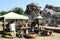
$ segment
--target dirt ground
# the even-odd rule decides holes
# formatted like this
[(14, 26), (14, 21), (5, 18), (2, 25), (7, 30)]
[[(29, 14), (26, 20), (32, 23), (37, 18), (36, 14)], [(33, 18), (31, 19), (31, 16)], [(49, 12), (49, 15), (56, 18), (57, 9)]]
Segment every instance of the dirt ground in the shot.
[(0, 37), (0, 40), (60, 40), (60, 33), (53, 33), (52, 36), (36, 36), (36, 37), (32, 39), (20, 38), (16, 38), (12, 39), (10, 38), (4, 38)]

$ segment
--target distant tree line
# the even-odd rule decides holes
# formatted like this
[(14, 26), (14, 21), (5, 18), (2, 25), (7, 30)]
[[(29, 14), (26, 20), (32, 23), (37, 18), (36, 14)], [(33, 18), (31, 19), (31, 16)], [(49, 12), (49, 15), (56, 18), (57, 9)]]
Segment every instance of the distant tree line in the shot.
[(0, 16), (1, 16), (10, 12), (14, 12), (19, 14), (23, 14), (23, 12), (24, 12), (22, 8), (16, 7), (8, 11), (2, 11), (0, 12)]

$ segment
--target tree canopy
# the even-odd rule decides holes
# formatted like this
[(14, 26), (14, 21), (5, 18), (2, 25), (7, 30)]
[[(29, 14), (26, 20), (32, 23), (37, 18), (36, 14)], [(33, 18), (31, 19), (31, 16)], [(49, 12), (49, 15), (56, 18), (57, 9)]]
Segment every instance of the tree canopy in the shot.
[(0, 16), (6, 14), (8, 12), (4, 11), (1, 11), (0, 14)]
[(10, 12), (14, 12), (19, 14), (23, 14), (23, 12), (24, 12), (22, 8), (16, 7), (11, 10), (10, 11)]
[(23, 12), (24, 12), (22, 8), (16, 7), (8, 11), (2, 11), (0, 12), (0, 16), (6, 14), (10, 12), (14, 12), (19, 14), (23, 14)]

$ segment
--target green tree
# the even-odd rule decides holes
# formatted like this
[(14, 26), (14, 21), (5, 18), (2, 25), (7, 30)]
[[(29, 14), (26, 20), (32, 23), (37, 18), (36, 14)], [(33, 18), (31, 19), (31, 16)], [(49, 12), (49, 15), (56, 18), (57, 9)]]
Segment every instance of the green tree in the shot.
[(7, 13), (6, 11), (2, 11), (1, 10), (0, 15), (3, 15)]
[(23, 12), (24, 12), (22, 8), (16, 7), (14, 9), (10, 10), (10, 12), (14, 12), (19, 14), (23, 14)]

